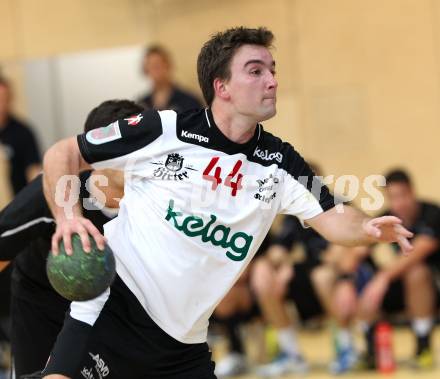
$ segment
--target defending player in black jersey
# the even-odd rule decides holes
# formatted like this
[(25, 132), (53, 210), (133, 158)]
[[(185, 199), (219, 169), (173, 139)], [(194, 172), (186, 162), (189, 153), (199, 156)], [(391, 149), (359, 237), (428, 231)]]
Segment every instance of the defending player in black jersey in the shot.
[[(55, 227), (54, 220), (43, 194), (42, 178), (41, 174), (22, 190), (7, 207), (0, 212), (0, 260), (13, 260), (11, 312), (12, 319), (11, 342), (16, 377), (42, 369), (47, 361), (52, 347), (64, 321), (65, 313), (70, 303), (55, 292), (48, 281), (46, 273), (46, 261)], [(122, 197), (123, 183), (120, 172), (111, 172), (97, 171), (91, 176), (90, 170), (81, 174), (81, 190), (80, 194), (81, 204), (87, 205), (83, 210), (84, 214), (98, 229), (103, 230), (103, 225), (116, 215), (118, 203), (113, 198)], [(85, 124), (85, 131), (107, 124), (121, 117), (128, 117), (143, 110), (140, 106), (130, 101), (107, 101), (90, 112)], [(97, 186), (97, 175), (109, 174), (105, 176), (108, 180), (110, 185), (98, 188), (105, 193), (108, 200), (107, 206), (100, 210), (91, 202), (94, 197), (93, 185)], [(86, 188), (86, 183), (92, 188), (91, 193)]]

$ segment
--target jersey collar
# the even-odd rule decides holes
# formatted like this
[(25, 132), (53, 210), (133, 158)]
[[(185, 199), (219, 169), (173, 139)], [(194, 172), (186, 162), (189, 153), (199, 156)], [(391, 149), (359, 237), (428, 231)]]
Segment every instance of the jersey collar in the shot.
[(211, 108), (206, 108), (205, 113), (206, 123), (209, 129), (208, 132), (210, 139), (210, 145), (217, 150), (220, 150), (228, 154), (235, 154), (240, 153), (247, 154), (249, 151), (254, 150), (263, 131), (263, 128), (261, 124), (258, 124), (254, 134), (252, 138), (248, 141), (246, 143), (240, 144), (230, 140), (224, 135), (215, 123), (212, 113)]

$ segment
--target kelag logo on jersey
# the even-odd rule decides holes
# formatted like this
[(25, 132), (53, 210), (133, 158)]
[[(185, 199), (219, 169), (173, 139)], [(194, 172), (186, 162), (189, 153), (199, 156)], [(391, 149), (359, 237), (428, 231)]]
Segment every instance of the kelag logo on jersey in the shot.
[(275, 160), (280, 163), (281, 163), (283, 158), (283, 154), (279, 152), (269, 153), (269, 151), (267, 149), (263, 151), (264, 150), (259, 149), (257, 145), (253, 155), (265, 161), (268, 161)]
[(158, 162), (151, 162), (151, 164), (161, 166), (154, 170), (153, 174), (156, 178), (164, 180), (180, 180), (188, 179), (188, 173), (186, 170), (198, 171), (190, 166), (183, 166), (184, 157), (177, 153), (173, 153), (168, 155), (164, 163), (160, 161)]
[(165, 220), (172, 222), (175, 228), (189, 237), (201, 237), (202, 242), (207, 243), (227, 249), (226, 256), (230, 259), (236, 261), (242, 261), (247, 256), (253, 237), (243, 232), (237, 232), (233, 233), (230, 228), (220, 224), (215, 225), (217, 217), (211, 213), (209, 222), (206, 222), (200, 217), (192, 215), (184, 216), (181, 212), (174, 210), (174, 200), (170, 199)]

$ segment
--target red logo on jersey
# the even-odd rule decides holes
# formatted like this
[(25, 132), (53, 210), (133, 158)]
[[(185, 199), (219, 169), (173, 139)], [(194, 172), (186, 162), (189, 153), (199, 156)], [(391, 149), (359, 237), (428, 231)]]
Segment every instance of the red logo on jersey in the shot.
[(139, 115), (132, 116), (123, 120), (127, 121), (129, 126), (137, 126), (140, 121), (141, 121), (143, 117), (141, 114), (137, 114)]

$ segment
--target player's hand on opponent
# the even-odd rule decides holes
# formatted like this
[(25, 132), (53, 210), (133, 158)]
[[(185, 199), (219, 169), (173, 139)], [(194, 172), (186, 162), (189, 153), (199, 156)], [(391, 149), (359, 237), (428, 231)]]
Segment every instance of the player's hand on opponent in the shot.
[(409, 231), (402, 225), (402, 221), (398, 218), (394, 216), (384, 216), (382, 217), (374, 218), (364, 223), (363, 227), (366, 234), (376, 241), (388, 243), (393, 242), (397, 242), (404, 254), (409, 253), (413, 248), (408, 239), (413, 237), (413, 233)]
[(75, 217), (59, 220), (57, 223), (56, 231), (53, 236), (51, 246), (53, 255), (58, 255), (59, 251), (59, 243), (62, 238), (67, 256), (72, 254), (72, 244), (71, 240), (73, 234), (77, 234), (80, 236), (83, 248), (85, 252), (91, 252), (91, 247), (89, 237), (89, 233), (93, 238), (101, 251), (105, 248), (105, 239), (98, 229), (94, 226), (92, 222), (86, 218), (81, 216), (73, 216)]

